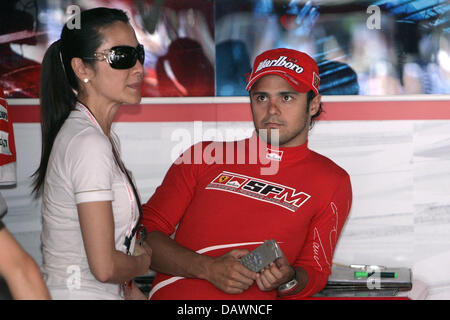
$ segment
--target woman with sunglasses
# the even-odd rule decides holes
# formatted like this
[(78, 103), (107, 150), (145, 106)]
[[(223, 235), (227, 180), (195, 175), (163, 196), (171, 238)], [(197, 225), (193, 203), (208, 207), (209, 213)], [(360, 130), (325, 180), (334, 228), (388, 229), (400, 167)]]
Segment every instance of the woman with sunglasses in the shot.
[(141, 210), (141, 203), (133, 179), (121, 160), (118, 137), (111, 129), (112, 122), (121, 104), (138, 104), (141, 99), (140, 88), (143, 77), (144, 49), (138, 42), (125, 12), (116, 9), (96, 8), (81, 12), (79, 28), (68, 28), (67, 23), (63, 28), (60, 39), (49, 47), (42, 62), (41, 85), (41, 112), (42, 152), (40, 165), (34, 175), (34, 191), (36, 196), (42, 194), (42, 236), (43, 264), (42, 268), (47, 285), (54, 299), (122, 299), (133, 285), (130, 280), (146, 273), (150, 265), (151, 248), (139, 246), (135, 241)]

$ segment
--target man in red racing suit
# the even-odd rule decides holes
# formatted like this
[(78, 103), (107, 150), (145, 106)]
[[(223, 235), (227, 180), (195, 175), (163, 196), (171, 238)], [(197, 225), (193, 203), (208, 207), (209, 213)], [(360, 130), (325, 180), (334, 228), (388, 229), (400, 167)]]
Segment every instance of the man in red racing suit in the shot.
[[(191, 147), (172, 165), (161, 184), (143, 208), (143, 223), (150, 232), (146, 240), (152, 249), (152, 268), (158, 272), (150, 292), (149, 299), (293, 299), (311, 296), (324, 288), (331, 270), (332, 259), (336, 244), (351, 207), (352, 197), (350, 178), (346, 171), (329, 159), (308, 148), (308, 133), (311, 122), (321, 111), (318, 71), (315, 61), (304, 53), (288, 49), (275, 49), (264, 52), (256, 58), (247, 88), (250, 94), (255, 132), (251, 138), (234, 142), (202, 142)], [(238, 259), (270, 238), (277, 241), (284, 255), (258, 273), (248, 270)]]

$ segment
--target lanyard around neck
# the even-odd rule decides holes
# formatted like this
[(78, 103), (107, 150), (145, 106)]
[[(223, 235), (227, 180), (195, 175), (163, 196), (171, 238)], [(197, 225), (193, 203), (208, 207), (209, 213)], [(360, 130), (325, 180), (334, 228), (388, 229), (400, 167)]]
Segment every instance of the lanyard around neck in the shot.
[[(139, 213), (139, 218), (136, 224), (132, 230), (130, 235), (126, 236), (124, 244), (127, 250), (128, 255), (131, 244), (131, 241), (135, 235), (140, 226), (140, 221), (142, 217), (142, 208), (140, 199), (135, 186), (132, 180), (128, 171), (122, 161), (120, 157), (113, 139), (109, 138), (112, 148), (114, 158), (120, 170), (124, 173), (127, 178), (129, 184), (132, 188), (132, 192), (134, 195), (134, 199), (128, 187), (128, 185), (126, 185), (131, 205), (131, 213), (134, 218), (134, 205), (136, 200)], [(80, 111), (87, 116), (96, 127), (103, 132), (103, 131), (97, 120), (94, 115), (89, 109), (81, 103), (77, 101), (76, 109)]]

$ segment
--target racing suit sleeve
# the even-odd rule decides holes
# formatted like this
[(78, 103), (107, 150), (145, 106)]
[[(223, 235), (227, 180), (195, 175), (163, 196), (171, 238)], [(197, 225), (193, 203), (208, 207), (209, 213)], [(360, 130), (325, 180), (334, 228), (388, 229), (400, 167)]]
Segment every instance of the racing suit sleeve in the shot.
[(196, 147), (193, 146), (184, 152), (172, 165), (167, 172), (161, 185), (157, 188), (155, 192), (143, 207), (143, 215), (141, 220), (142, 224), (146, 227), (148, 232), (159, 231), (169, 236), (174, 232), (177, 225), (183, 216), (186, 209), (189, 205), (194, 194), (196, 186), (196, 173), (199, 165), (189, 161), (193, 160), (193, 154)]
[(338, 239), (350, 210), (352, 201), (352, 192), (350, 178), (347, 173), (346, 176), (340, 180), (330, 200), (323, 209), (314, 216), (311, 222), (306, 240), (303, 248), (293, 265), (295, 267), (300, 267), (304, 269), (308, 276), (308, 281), (306, 287), (296, 295), (284, 296), (280, 299), (294, 299), (310, 297), (324, 288), (331, 273), (332, 259)]

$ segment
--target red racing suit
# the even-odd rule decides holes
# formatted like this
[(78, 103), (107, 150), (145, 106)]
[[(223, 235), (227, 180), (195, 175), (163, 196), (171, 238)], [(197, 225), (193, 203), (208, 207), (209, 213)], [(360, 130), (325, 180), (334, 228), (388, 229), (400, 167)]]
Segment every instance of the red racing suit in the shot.
[[(308, 285), (299, 293), (287, 298), (292, 299), (312, 296), (324, 287), (331, 272), (332, 260), (337, 241), (350, 209), (352, 200), (352, 194), (350, 178), (346, 171), (329, 159), (309, 149), (307, 143), (297, 147), (275, 149), (268, 145), (258, 144), (258, 161), (252, 161), (253, 140), (262, 141), (253, 134), (252, 138), (236, 142), (202, 142), (188, 149), (169, 169), (162, 183), (144, 206), (142, 222), (150, 232), (157, 230), (169, 235), (175, 232), (175, 241), (184, 247), (202, 254), (214, 257), (220, 256), (233, 249), (244, 249), (252, 250), (266, 240), (275, 239), (292, 266), (302, 267), (308, 274)], [(276, 299), (277, 291), (263, 292), (254, 284), (242, 294), (232, 295), (222, 292), (207, 281), (199, 279), (190, 279), (158, 273), (152, 286), (149, 299), (174, 299), (178, 300), (195, 299), (203, 300), (208, 299)], [(262, 169), (277, 164), (276, 173), (262, 174)], [(198, 161), (200, 151), (202, 160)]]

